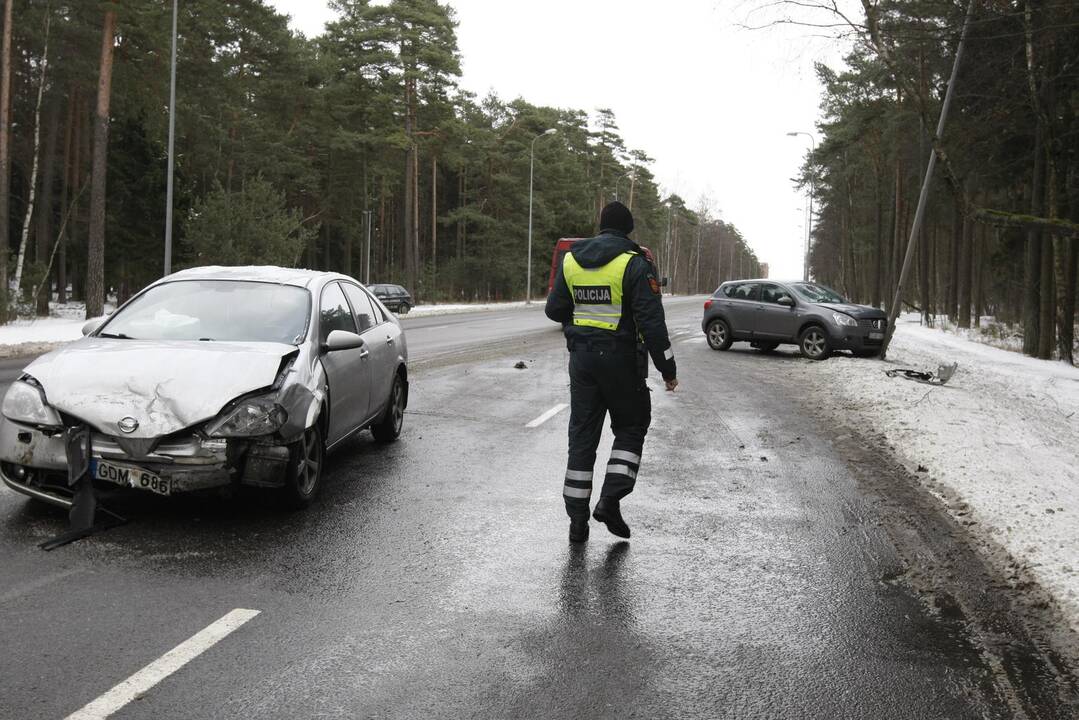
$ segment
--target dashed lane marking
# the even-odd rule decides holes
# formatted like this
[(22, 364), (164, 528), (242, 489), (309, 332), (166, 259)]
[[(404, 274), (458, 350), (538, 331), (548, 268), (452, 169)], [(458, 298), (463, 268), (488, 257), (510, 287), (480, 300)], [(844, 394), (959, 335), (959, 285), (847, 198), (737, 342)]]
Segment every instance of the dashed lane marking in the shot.
[(235, 609), (137, 672), (79, 710), (68, 716), (65, 720), (102, 720), (112, 715), (199, 656), (260, 613), (258, 610)]
[(570, 406), (567, 404), (558, 404), (530, 422), (526, 424), (526, 428), (534, 428), (538, 427), (546, 422), (563, 410)]

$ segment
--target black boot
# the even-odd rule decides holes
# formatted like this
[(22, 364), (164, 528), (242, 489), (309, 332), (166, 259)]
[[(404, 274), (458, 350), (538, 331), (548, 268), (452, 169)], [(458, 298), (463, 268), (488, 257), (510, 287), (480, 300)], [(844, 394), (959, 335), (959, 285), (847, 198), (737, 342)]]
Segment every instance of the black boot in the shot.
[(582, 543), (588, 540), (589, 532), (588, 520), (587, 516), (581, 519), (571, 519), (569, 534), (569, 541), (575, 543)]
[(593, 517), (598, 521), (605, 523), (609, 531), (616, 536), (629, 539), (630, 535), (630, 529), (623, 519), (620, 512), (619, 501), (616, 499), (608, 497), (601, 497), (596, 506), (593, 513)]

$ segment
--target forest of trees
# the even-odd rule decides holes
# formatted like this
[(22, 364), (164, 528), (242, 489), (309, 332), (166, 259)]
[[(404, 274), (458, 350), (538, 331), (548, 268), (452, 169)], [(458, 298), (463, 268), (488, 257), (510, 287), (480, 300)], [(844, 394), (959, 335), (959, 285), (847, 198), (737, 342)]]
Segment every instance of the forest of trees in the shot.
[(903, 297), (904, 310), (917, 308), (928, 322), (942, 315), (964, 329), (990, 315), (1022, 332), (1024, 353), (1074, 362), (1079, 221), (1079, 4), (1073, 0), (976, 0), (945, 135), (934, 143), (933, 138), (969, 0), (862, 0), (860, 17), (839, 16), (831, 0), (798, 0), (799, 10), (816, 5), (819, 23), (845, 26), (856, 42), (844, 69), (817, 68), (825, 89), (819, 128), (823, 137), (806, 166), (802, 182), (813, 187), (819, 205), (810, 262), (813, 276), (861, 302), (891, 305), (929, 153), (935, 148), (938, 160), (924, 226)]
[[(520, 99), (478, 98), (459, 88), (460, 66), (453, 10), (433, 0), (334, 0), (335, 20), (315, 39), (290, 32), (286, 18), (260, 0), (182, 0), (179, 19), (174, 268), (205, 264), (271, 263), (340, 271), (366, 280), (367, 228), (371, 227), (370, 281), (401, 282), (423, 301), (512, 299), (525, 296), (530, 146), (540, 133), (557, 130), (535, 141), (533, 297), (543, 297), (555, 239), (593, 234), (600, 206), (618, 197), (635, 212), (637, 241), (652, 248), (677, 292), (711, 289), (722, 279), (759, 273), (758, 259), (735, 228), (659, 189), (645, 151), (626, 147), (612, 112), (538, 107)], [(88, 316), (99, 314), (110, 290), (122, 300), (163, 274), (172, 4), (163, 0), (0, 0), (4, 5), (0, 106), (0, 233), (0, 288), (9, 288), (0, 313), (48, 313), (49, 288), (60, 302), (84, 298)]]

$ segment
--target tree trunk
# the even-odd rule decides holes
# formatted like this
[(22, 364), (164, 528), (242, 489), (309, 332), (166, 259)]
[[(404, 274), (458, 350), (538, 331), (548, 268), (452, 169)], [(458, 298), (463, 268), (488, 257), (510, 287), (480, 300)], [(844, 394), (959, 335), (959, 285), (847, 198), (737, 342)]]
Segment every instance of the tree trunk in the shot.
[(985, 230), (984, 226), (978, 226), (972, 236), (972, 286), (971, 291), (973, 310), (973, 327), (980, 327), (983, 313), (983, 282), (984, 276), (982, 271), (986, 251)]
[(954, 211), (951, 246), (949, 255), (950, 265), (950, 278), (948, 286), (947, 315), (952, 322), (956, 322), (958, 318), (960, 262), (959, 264), (964, 228), (964, 220), (960, 205), (957, 199)]
[(8, 277), (8, 257), (10, 250), (10, 203), (11, 155), (10, 151), (11, 121), (11, 48), (12, 44), (13, 0), (4, 0), (3, 39), (0, 48), (0, 322), (5, 323), (9, 320)]
[[(60, 205), (63, 210), (68, 209), (69, 193), (74, 192), (78, 197), (78, 177), (73, 158), (76, 153), (75, 146), (78, 142), (75, 126), (77, 116), (76, 109), (78, 102), (77, 92), (73, 87), (68, 99), (64, 143), (64, 155)], [(56, 272), (57, 282), (57, 303), (62, 304), (67, 302), (66, 284), (67, 280), (66, 255), (66, 247), (69, 231), (65, 225), (57, 240), (59, 244)], [(72, 210), (69, 225), (74, 223), (77, 214), (77, 204)]]
[(957, 323), (958, 327), (966, 329), (970, 328), (971, 304), (971, 280), (973, 223), (969, 217), (964, 216), (962, 223), (962, 231), (960, 241), (957, 284), (958, 290), (958, 310)]
[(99, 76), (94, 122), (94, 134), (92, 166), (90, 220), (86, 277), (86, 318), (98, 317), (104, 313), (105, 296), (106, 292), (104, 274), (106, 203), (107, 152), (109, 130), (109, 111), (111, 96), (116, 14), (114, 10), (107, 10), (104, 15)]
[[(35, 261), (39, 266), (39, 273), (49, 262), (54, 242), (53, 233), (53, 221), (56, 160), (60, 110), (59, 104), (53, 102), (48, 112), (47, 131), (44, 156), (44, 170), (35, 246)], [(49, 275), (37, 279), (36, 315), (41, 316), (48, 316), (51, 297), (51, 286)], [(61, 206), (62, 213), (66, 206)]]
[(40, 142), (41, 110), (47, 77), (48, 63), (48, 44), (50, 21), (47, 15), (45, 26), (45, 40), (41, 68), (41, 74), (35, 107), (32, 158), (32, 167), (29, 185), (28, 200), (26, 208), (15, 270), (14, 285), (15, 301), (21, 300), (22, 291), (22, 278), (28, 245), (30, 228), (34, 209), (40, 160)]
[(431, 247), (432, 269), (432, 286), (431, 291), (434, 292), (437, 285), (437, 155), (432, 155), (432, 162), (431, 189)]

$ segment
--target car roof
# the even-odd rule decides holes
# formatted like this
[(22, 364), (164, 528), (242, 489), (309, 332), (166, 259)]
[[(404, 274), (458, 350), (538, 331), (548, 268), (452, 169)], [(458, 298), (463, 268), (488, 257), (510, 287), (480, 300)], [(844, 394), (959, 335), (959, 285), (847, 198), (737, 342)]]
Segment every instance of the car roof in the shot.
[(747, 279), (729, 280), (722, 283), (724, 285), (736, 283), (761, 283), (765, 282), (781, 284), (792, 284), (805, 282), (801, 280), (785, 280), (769, 278), (745, 278)]
[(182, 270), (163, 278), (157, 283), (185, 280), (224, 280), (265, 282), (303, 287), (308, 287), (338, 279), (357, 281), (351, 277), (337, 273), (304, 269), (286, 268), (274, 266), (204, 266)]

